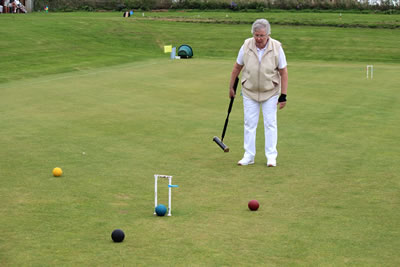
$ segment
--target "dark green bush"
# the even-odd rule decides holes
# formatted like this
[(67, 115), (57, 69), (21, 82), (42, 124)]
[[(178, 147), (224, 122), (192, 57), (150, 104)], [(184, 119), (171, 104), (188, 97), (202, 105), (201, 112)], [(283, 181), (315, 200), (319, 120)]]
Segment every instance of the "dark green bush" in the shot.
[(236, 11), (246, 11), (253, 10), (261, 12), (271, 9), (296, 10), (347, 10), (372, 11), (383, 12), (389, 14), (398, 14), (400, 11), (400, 5), (394, 6), (391, 0), (382, 0), (379, 5), (371, 5), (366, 2), (362, 4), (356, 0), (278, 0), (238, 0), (234, 1), (230, 0), (35, 0), (35, 10), (41, 10), (47, 5), (51, 11), (63, 11), (84, 10), (88, 11), (103, 10), (116, 10), (121, 11), (125, 9), (138, 9), (143, 10), (166, 9), (186, 9), (207, 10), (228, 9)]

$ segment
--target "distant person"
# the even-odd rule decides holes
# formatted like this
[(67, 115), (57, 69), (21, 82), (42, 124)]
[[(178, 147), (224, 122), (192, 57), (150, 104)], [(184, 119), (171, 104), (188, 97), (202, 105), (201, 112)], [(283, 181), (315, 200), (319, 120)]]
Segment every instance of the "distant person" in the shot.
[(5, 8), (4, 7), (4, 12), (6, 13), (10, 12), (7, 10), (9, 10), (10, 6), (10, 1), (8, 0), (4, 0), (3, 4)]
[(229, 96), (235, 97), (233, 86), (236, 78), (243, 69), (241, 80), (244, 111), (244, 155), (237, 165), (245, 165), (254, 164), (256, 152), (256, 131), (261, 107), (263, 113), (265, 137), (265, 152), (268, 167), (275, 167), (277, 163), (277, 105), (279, 105), (279, 109), (285, 108), (288, 83), (287, 61), (281, 43), (274, 39), (270, 38), (271, 30), (269, 22), (264, 19), (258, 19), (253, 23), (251, 31), (254, 37), (245, 40), (240, 50), (232, 71), (230, 83)]
[(17, 8), (15, 0), (10, 0), (9, 5), (11, 11), (9, 12), (13, 13), (16, 13)]
[(19, 0), (15, 0), (16, 10), (17, 11), (20, 13), (22, 12), (23, 13), (27, 13), (27, 12), (24, 6)]
[(11, 11), (9, 12), (14, 13), (27, 13), (27, 12), (23, 4), (18, 0), (10, 0), (9, 4), (10, 8)]

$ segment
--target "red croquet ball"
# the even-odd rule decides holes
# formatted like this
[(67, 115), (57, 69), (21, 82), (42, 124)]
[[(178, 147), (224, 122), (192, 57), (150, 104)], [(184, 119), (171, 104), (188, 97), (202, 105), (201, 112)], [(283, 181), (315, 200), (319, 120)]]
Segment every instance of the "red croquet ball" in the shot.
[(252, 211), (256, 211), (259, 207), (259, 202), (256, 200), (252, 200), (248, 202), (248, 208)]

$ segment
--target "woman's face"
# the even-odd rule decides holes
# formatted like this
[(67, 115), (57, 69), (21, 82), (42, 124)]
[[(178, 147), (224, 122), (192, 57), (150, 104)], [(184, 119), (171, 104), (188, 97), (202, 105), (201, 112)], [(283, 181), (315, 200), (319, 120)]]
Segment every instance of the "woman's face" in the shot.
[(254, 37), (256, 42), (256, 46), (259, 48), (264, 48), (268, 40), (268, 36), (269, 37), (266, 33), (266, 30), (262, 29), (258, 29), (260, 30), (256, 30), (253, 34)]

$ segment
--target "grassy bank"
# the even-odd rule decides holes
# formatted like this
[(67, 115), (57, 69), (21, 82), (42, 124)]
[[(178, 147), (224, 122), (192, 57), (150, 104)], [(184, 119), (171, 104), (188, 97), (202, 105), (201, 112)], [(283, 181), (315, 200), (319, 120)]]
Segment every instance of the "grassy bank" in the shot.
[[(193, 47), (195, 56), (199, 58), (219, 58), (234, 59), (244, 39), (250, 37), (250, 24), (240, 25), (208, 23), (182, 23), (171, 21), (147, 20), (147, 16), (164, 16), (180, 14), (176, 12), (166, 12), (145, 14), (144, 20), (140, 13), (128, 18), (123, 18), (120, 13), (35, 13), (24, 16), (0, 15), (0, 24), (13, 26), (11, 31), (4, 27), (0, 29), (0, 52), (1, 62), (0, 83), (13, 80), (59, 73), (70, 72), (145, 60), (151, 58), (169, 57), (163, 51), (163, 46), (170, 44), (175, 45), (188, 44)], [(344, 62), (361, 62), (369, 64), (380, 62), (400, 63), (400, 35), (398, 30), (384, 29), (290, 26), (272, 24), (272, 37), (281, 41), (289, 60), (314, 60)], [(216, 15), (224, 17), (224, 13), (207, 13), (202, 14), (184, 13), (185, 16), (193, 16), (195, 20)], [(250, 22), (261, 14), (254, 14), (254, 18), (244, 14)], [(282, 13), (279, 17), (291, 16), (292, 13)], [(269, 18), (269, 14), (262, 15)]]
[[(181, 21), (211, 23), (242, 24), (250, 24), (259, 18), (265, 18), (269, 20), (271, 24), (280, 25), (323, 26), (353, 28), (386, 28), (395, 29), (400, 28), (400, 15), (376, 14), (365, 14), (344, 12), (340, 11), (320, 12), (310, 12), (273, 10), (265, 12), (248, 12), (210, 11), (206, 12), (188, 11), (153, 12), (145, 12), (146, 17)], [(139, 15), (144, 12), (139, 12)]]

